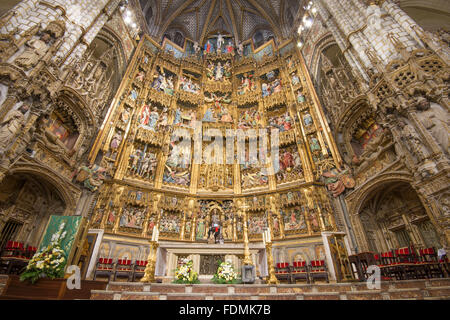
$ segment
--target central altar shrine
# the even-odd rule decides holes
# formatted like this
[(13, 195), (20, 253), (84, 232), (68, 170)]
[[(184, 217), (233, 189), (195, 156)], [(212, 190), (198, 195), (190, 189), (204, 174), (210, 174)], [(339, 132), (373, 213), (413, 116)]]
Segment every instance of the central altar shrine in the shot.
[[(237, 54), (232, 50), (210, 50), (202, 54), (184, 55), (184, 49), (166, 39), (161, 46), (146, 36), (141, 41), (128, 68), (90, 155), (90, 169), (99, 168), (105, 177), (91, 218), (90, 231), (93, 254), (86, 276), (90, 276), (98, 258), (146, 260), (153, 229), (158, 228), (160, 242), (156, 260), (155, 276), (170, 279), (180, 259), (190, 257), (200, 275), (210, 275), (217, 260), (229, 259), (238, 271), (243, 263), (255, 265), (257, 277), (266, 277), (268, 269), (262, 235), (265, 229), (269, 230), (273, 244), (274, 262), (328, 260), (332, 271), (334, 260), (326, 235), (341, 231), (342, 226), (322, 177), (327, 176), (332, 186), (344, 190), (350, 180), (338, 165), (341, 161), (318, 99), (301, 55), (292, 41), (276, 46), (273, 39), (246, 56)], [(220, 243), (208, 244), (209, 228), (214, 225), (220, 230)]]

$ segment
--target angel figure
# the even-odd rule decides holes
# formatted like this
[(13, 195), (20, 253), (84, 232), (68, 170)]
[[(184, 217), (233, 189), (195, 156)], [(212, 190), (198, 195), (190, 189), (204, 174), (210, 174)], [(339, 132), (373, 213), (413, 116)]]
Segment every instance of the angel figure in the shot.
[(350, 177), (348, 173), (348, 169), (343, 169), (339, 170), (336, 168), (334, 168), (329, 171), (322, 174), (325, 178), (325, 184), (328, 190), (332, 193), (333, 197), (337, 197), (344, 192), (346, 188), (350, 189), (355, 187), (356, 184), (354, 179)]

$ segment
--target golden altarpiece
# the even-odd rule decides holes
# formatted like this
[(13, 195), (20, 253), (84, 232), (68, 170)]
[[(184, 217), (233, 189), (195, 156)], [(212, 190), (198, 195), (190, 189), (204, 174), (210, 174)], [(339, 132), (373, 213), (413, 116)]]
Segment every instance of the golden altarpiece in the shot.
[[(326, 236), (342, 232), (335, 216), (332, 202), (322, 180), (323, 173), (339, 167), (342, 163), (302, 57), (292, 40), (277, 47), (272, 39), (246, 57), (230, 52), (207, 52), (203, 55), (193, 55), (176, 59), (174, 52), (165, 50), (168, 44), (178, 52), (185, 51), (167, 39), (160, 45), (147, 36), (140, 41), (89, 156), (90, 162), (106, 169), (108, 177), (99, 189), (99, 195), (90, 220), (90, 229), (101, 230), (103, 237), (98, 256), (144, 259), (154, 228), (159, 228), (160, 252), (158, 256), (157, 274), (170, 278), (179, 258), (190, 256), (201, 275), (208, 272), (207, 261), (211, 254), (232, 260), (238, 269), (244, 259), (251, 259), (258, 275), (264, 276), (265, 258), (262, 235), (266, 227), (270, 230), (273, 241), (275, 263), (295, 260), (329, 259), (328, 263), (334, 264)], [(256, 137), (251, 134), (245, 137), (244, 162), (238, 162), (235, 147), (231, 155), (225, 153), (225, 138), (229, 129), (258, 132), (279, 130), (278, 168), (274, 168), (274, 161), (267, 161), (261, 166), (255, 165), (248, 153), (248, 147)], [(185, 145), (173, 137), (178, 128), (193, 137), (199, 125), (204, 135), (200, 139)], [(223, 244), (208, 244), (208, 229), (214, 222), (220, 226)], [(224, 138), (224, 148), (214, 149), (208, 129), (221, 133)], [(203, 155), (210, 153), (218, 161), (211, 163), (204, 156), (199, 163), (194, 160), (194, 148), (200, 148)], [(275, 157), (269, 151), (267, 157)]]

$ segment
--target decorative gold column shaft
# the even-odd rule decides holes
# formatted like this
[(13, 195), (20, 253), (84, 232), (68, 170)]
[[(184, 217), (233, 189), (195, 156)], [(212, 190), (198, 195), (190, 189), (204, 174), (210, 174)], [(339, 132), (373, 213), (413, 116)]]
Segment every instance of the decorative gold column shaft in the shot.
[(243, 222), (244, 240), (244, 259), (243, 263), (246, 265), (253, 265), (252, 261), (250, 257), (249, 245), (248, 234), (248, 223), (246, 210), (244, 208), (243, 212), (244, 224)]
[(266, 247), (267, 261), (268, 267), (269, 277), (267, 280), (267, 284), (278, 284), (279, 282), (276, 277), (275, 274), (274, 262), (272, 252), (272, 243), (270, 242), (266, 242)]
[(144, 272), (146, 272), (145, 273), (144, 277), (139, 281), (143, 282), (155, 282), (155, 276), (156, 258), (156, 253), (159, 246), (158, 242), (156, 241), (150, 241), (150, 252), (147, 260), (148, 262)]

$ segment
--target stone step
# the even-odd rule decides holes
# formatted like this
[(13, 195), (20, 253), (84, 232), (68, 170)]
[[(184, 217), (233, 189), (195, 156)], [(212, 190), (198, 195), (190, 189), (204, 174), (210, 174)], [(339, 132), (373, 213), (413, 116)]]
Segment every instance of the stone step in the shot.
[(341, 300), (385, 300), (386, 296), (383, 294), (381, 290), (369, 290), (365, 291), (359, 290), (361, 291), (357, 291), (347, 292), (340, 296)]
[(6, 284), (8, 280), (9, 276), (8, 278), (8, 275), (0, 275), (0, 284)]
[(297, 284), (261, 285), (226, 285), (204, 284), (189, 285), (158, 283), (147, 284), (143, 283), (119, 282), (110, 282), (105, 290), (92, 290), (91, 299), (142, 300), (182, 300), (186, 299), (207, 300), (327, 300), (395, 300), (408, 299), (417, 300), (446, 298), (450, 296), (450, 279), (424, 279), (426, 280), (385, 281), (381, 283), (381, 289), (375, 290), (369, 290), (366, 283)]
[(430, 282), (432, 287), (446, 287), (450, 286), (450, 278), (443, 278), (439, 279), (430, 279), (426, 281)]
[(389, 289), (387, 293), (389, 294), (389, 299), (392, 300), (412, 300), (423, 299), (424, 293), (423, 295), (423, 290), (419, 288), (418, 289), (410, 288), (407, 288), (403, 289)]
[(429, 295), (429, 297), (449, 297), (450, 295), (450, 286), (443, 286), (441, 287), (437, 287), (427, 288), (426, 292), (427, 291)]
[(302, 300), (340, 300), (340, 295), (339, 293), (329, 292), (309, 292), (311, 293), (306, 293), (299, 295), (297, 299)]

